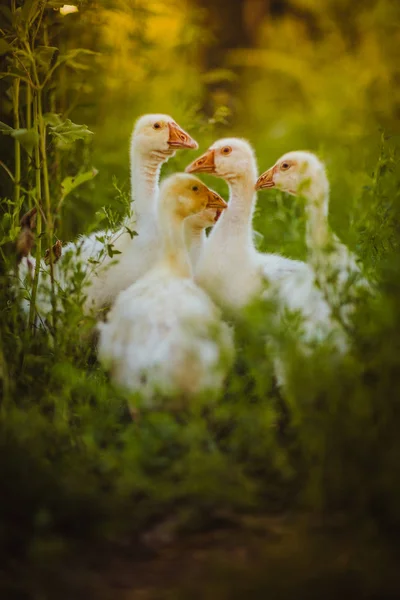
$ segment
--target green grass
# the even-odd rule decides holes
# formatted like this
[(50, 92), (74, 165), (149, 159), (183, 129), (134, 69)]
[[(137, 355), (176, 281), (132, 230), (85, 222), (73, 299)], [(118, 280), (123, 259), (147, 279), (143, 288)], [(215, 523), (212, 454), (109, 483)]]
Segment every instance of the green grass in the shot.
[[(113, 388), (99, 364), (89, 340), (92, 323), (82, 318), (79, 273), (69, 282), (78, 292), (55, 292), (66, 310), (56, 315), (57, 340), (43, 330), (31, 331), (13, 296), (9, 274), (14, 265), (19, 216), (41, 200), (34, 167), (36, 136), (21, 144), (20, 164), (14, 163), (15, 138), (1, 136), (1, 159), (13, 177), (21, 168), (21, 193), (18, 199), (10, 177), (2, 168), (1, 222), (3, 233), (0, 296), (0, 482), (0, 546), (8, 566), (24, 561), (41, 566), (47, 561), (45, 548), (54, 548), (56, 558), (76, 543), (140, 537), (157, 523), (173, 517), (181, 535), (211, 527), (222, 515), (229, 523), (244, 514), (309, 514), (313, 518), (340, 513), (359, 535), (371, 532), (386, 549), (400, 530), (399, 436), (400, 418), (400, 236), (400, 143), (394, 134), (399, 101), (394, 83), (399, 66), (388, 39), (397, 9), (382, 0), (354, 15), (347, 25), (354, 28), (354, 47), (348, 48), (341, 18), (333, 16), (334, 3), (328, 3), (326, 20), (315, 4), (313, 15), (322, 36), (306, 36), (298, 19), (289, 12), (262, 27), (257, 45), (251, 52), (232, 55), (225, 66), (241, 78), (234, 106), (215, 100), (217, 112), (201, 106), (206, 93), (200, 61), (193, 60), (198, 48), (211, 42), (189, 17), (187, 35), (178, 42), (193, 50), (188, 59), (178, 43), (166, 49), (161, 38), (154, 47), (139, 36), (130, 38), (130, 60), (108, 45), (91, 3), (81, 3), (79, 15), (65, 17), (65, 22), (53, 11), (44, 11), (36, 41), (22, 32), (31, 17), (38, 26), (40, 15), (26, 15), (20, 29), (6, 23), (7, 42), (13, 47), (1, 56), (2, 72), (14, 68), (25, 38), (33, 49), (39, 45), (60, 47), (62, 55), (74, 48), (78, 37), (86, 48), (102, 52), (102, 57), (81, 56), (83, 67), (72, 62), (57, 72), (43, 91), (43, 112), (61, 113), (63, 121), (86, 122), (95, 135), (81, 133), (83, 138), (57, 147), (48, 128), (46, 148), (54, 234), (43, 224), (42, 250), (58, 237), (66, 241), (105, 223), (104, 214), (95, 216), (103, 205), (122, 215), (125, 206), (114, 184), (126, 192), (129, 188), (128, 147), (133, 120), (144, 111), (170, 112), (199, 142), (201, 152), (217, 137), (239, 134), (253, 142), (261, 171), (269, 168), (284, 151), (306, 148), (316, 151), (326, 162), (331, 183), (330, 223), (334, 231), (360, 258), (368, 277), (377, 284), (377, 294), (361, 303), (351, 328), (351, 351), (339, 362), (333, 362), (328, 348), (319, 348), (307, 359), (298, 354), (296, 341), (279, 332), (291, 365), (288, 392), (283, 398), (274, 385), (271, 357), (265, 352), (264, 333), (272, 328), (269, 312), (257, 305), (236, 327), (237, 360), (220, 401), (215, 405), (194, 404), (178, 416), (166, 409), (142, 414), (139, 424), (130, 420), (125, 396)], [(269, 192), (260, 194), (253, 227), (262, 234), (261, 251), (281, 252), (292, 258), (306, 258), (304, 210), (295, 198)], [(57, 214), (62, 181), (95, 166), (100, 174), (71, 191)], [(19, 128), (34, 127), (33, 114), (27, 112), (27, 83), (21, 78)], [(195, 156), (183, 151), (168, 163), (162, 175), (183, 169)], [(14, 127), (12, 95), (2, 97), (6, 123)], [(226, 197), (226, 184), (219, 179), (203, 178)], [(152, 15), (132, 13), (151, 25)], [(293, 37), (299, 40), (295, 57), (290, 50)], [(275, 589), (257, 576), (260, 589)], [(45, 78), (46, 64), (39, 63), (39, 78)], [(360, 568), (363, 575), (370, 569), (367, 558)], [(289, 558), (282, 568), (284, 573), (291, 569)], [(42, 186), (45, 165), (40, 161)], [(3, 80), (13, 88), (10, 74)], [(328, 590), (329, 576), (320, 586)]]

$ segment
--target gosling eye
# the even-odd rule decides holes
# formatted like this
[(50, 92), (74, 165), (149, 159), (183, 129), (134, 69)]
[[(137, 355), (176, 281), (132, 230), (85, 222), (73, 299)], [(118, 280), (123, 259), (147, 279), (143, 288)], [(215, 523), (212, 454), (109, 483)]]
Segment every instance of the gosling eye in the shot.
[(196, 185), (192, 187), (192, 191), (193, 191), (197, 192), (199, 188), (198, 189), (198, 185), (197, 187)]
[(288, 170), (291, 166), (292, 165), (287, 162), (284, 162), (280, 165), (280, 169), (283, 171)]
[(158, 122), (157, 122), (153, 124), (153, 128), (155, 129), (159, 129), (161, 128), (161, 124)]
[(226, 155), (230, 154), (232, 152), (232, 148), (228, 146), (227, 146), (223, 148), (222, 151), (223, 154)]

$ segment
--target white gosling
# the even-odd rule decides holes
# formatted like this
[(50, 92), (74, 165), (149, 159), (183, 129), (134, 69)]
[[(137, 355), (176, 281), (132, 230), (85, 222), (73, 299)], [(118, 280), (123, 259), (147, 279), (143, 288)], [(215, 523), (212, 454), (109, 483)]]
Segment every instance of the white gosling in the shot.
[[(249, 143), (238, 138), (221, 139), (213, 144), (208, 151), (186, 168), (186, 172), (209, 173), (227, 180), (230, 190), (229, 204), (212, 231), (196, 268), (195, 279), (211, 296), (217, 303), (240, 315), (243, 308), (257, 298), (276, 300), (278, 310), (276, 317), (278, 323), (285, 318), (286, 310), (299, 311), (302, 317), (301, 344), (306, 352), (308, 345), (330, 338), (341, 353), (347, 349), (346, 334), (333, 318), (331, 307), (315, 284), (315, 274), (312, 268), (302, 261), (292, 260), (276, 254), (264, 254), (257, 252), (253, 241), (252, 218), (256, 200), (255, 184), (257, 180), (257, 168), (254, 153)], [(280, 384), (284, 383), (284, 365), (277, 359), (276, 364)]]
[[(61, 258), (55, 267), (54, 274), (58, 285), (64, 290), (78, 268), (85, 274), (85, 291), (87, 298), (84, 308), (85, 312), (98, 311), (112, 303), (120, 291), (127, 287), (148, 270), (157, 258), (159, 252), (157, 214), (157, 204), (161, 166), (180, 149), (196, 149), (199, 145), (170, 116), (161, 114), (148, 114), (139, 118), (135, 124), (131, 139), (130, 156), (131, 186), (131, 204), (130, 213), (122, 227), (110, 237), (106, 231), (96, 232), (87, 236), (80, 236), (76, 242), (69, 243), (64, 246)], [(37, 311), (40, 323), (44, 323), (51, 307), (49, 295), (48, 268), (45, 263), (41, 261), (37, 301)], [(19, 266), (19, 281), (16, 286), (28, 291), (31, 285), (31, 274), (35, 269), (35, 259), (30, 255), (23, 258)], [(110, 258), (105, 250), (103, 238), (119, 253)], [(29, 311), (29, 302), (23, 301), (24, 312)], [(139, 234), (132, 239), (128, 229)]]
[(211, 173), (226, 180), (230, 189), (230, 198), (228, 208), (221, 216), (211, 233), (196, 269), (195, 277), (199, 284), (221, 305), (237, 312), (263, 293), (266, 282), (273, 283), (291, 274), (307, 270), (307, 266), (300, 261), (292, 260), (276, 254), (261, 254), (255, 248), (252, 221), (256, 199), (254, 187), (257, 177), (257, 167), (254, 153), (249, 143), (244, 140), (235, 138), (227, 138), (215, 142), (207, 152), (188, 166), (185, 171), (192, 173)]
[[(180, 149), (196, 149), (199, 145), (170, 116), (160, 114), (144, 115), (137, 121), (132, 135), (130, 151), (131, 185), (132, 204), (130, 216), (122, 229), (116, 233), (112, 240), (114, 250), (121, 253), (111, 257), (105, 256), (101, 264), (90, 277), (86, 305), (86, 309), (99, 309), (112, 304), (119, 292), (125, 289), (145, 273), (156, 261), (160, 252), (158, 218), (157, 211), (160, 173), (162, 165)], [(136, 231), (138, 235), (132, 239), (126, 228)]]
[(112, 380), (121, 387), (140, 394), (147, 406), (152, 406), (158, 394), (186, 399), (207, 391), (218, 391), (222, 386), (229, 364), (233, 357), (233, 344), (231, 332), (227, 325), (221, 321), (220, 312), (203, 290), (193, 282), (192, 270), (184, 238), (184, 219), (207, 208), (223, 209), (227, 206), (222, 198), (193, 176), (184, 174), (176, 174), (164, 181), (161, 187), (159, 207), (161, 252), (157, 261), (150, 271), (119, 295), (105, 322), (99, 324), (100, 335), (98, 352), (100, 361), (110, 372)]
[(353, 307), (353, 302), (356, 298), (357, 291), (362, 288), (369, 289), (369, 283), (362, 276), (356, 255), (349, 250), (332, 231), (328, 223), (329, 203), (329, 183), (324, 165), (314, 153), (303, 151), (293, 151), (283, 155), (273, 166), (259, 177), (256, 186), (257, 190), (276, 188), (293, 195), (303, 197), (305, 201), (305, 207), (307, 219), (306, 226), (306, 240), (309, 256), (309, 260), (317, 275), (318, 283), (329, 300), (336, 308), (346, 322)]

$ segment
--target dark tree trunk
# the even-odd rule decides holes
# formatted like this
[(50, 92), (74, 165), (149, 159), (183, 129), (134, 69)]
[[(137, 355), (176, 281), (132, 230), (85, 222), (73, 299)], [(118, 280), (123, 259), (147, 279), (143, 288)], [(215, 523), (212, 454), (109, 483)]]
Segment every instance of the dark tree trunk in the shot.
[[(269, 12), (270, 0), (193, 0), (197, 7), (204, 11), (203, 24), (205, 29), (211, 30), (212, 36), (212, 41), (204, 46), (200, 59), (202, 69), (205, 73), (227, 68), (229, 64), (229, 53), (233, 50), (243, 48), (250, 48), (256, 45), (258, 29), (263, 17)], [(229, 67), (237, 78), (230, 79), (225, 77), (223, 73), (219, 76), (213, 77), (207, 85), (207, 96), (204, 101), (203, 109), (210, 115), (214, 112), (216, 105), (224, 103), (235, 113), (235, 99), (238, 93), (238, 81), (241, 69)]]

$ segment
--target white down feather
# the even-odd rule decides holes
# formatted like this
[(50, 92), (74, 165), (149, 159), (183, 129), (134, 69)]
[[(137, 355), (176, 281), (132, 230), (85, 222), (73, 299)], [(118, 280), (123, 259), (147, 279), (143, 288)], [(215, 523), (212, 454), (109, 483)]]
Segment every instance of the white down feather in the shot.
[[(188, 254), (184, 242), (183, 222), (168, 224), (168, 211), (164, 210), (160, 235), (165, 238), (161, 260), (147, 274), (120, 294), (107, 317), (107, 322), (99, 324), (100, 335), (98, 355), (101, 362), (110, 372), (112, 380), (118, 385), (132, 392), (139, 392), (149, 406), (159, 392), (162, 396), (182, 395), (188, 397), (210, 391), (218, 391), (221, 387), (233, 355), (232, 333), (227, 325), (222, 321), (220, 312), (205, 292), (192, 281)], [(195, 181), (197, 186), (210, 190), (195, 178), (183, 174), (170, 177), (163, 185), (163, 204), (171, 211), (177, 196), (185, 198), (187, 184)], [(180, 196), (180, 186), (184, 190)]]

